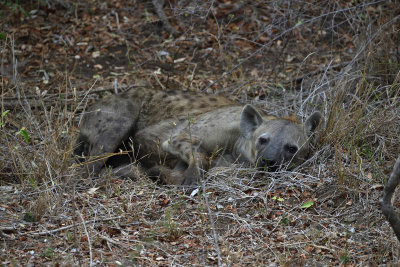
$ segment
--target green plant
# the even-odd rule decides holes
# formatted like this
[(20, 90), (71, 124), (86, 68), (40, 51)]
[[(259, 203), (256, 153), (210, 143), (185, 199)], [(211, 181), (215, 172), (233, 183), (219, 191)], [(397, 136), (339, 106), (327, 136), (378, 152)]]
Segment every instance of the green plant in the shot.
[(133, 251), (131, 251), (130, 256), (132, 260), (133, 263), (136, 263), (137, 262), (139, 257), (140, 257), (140, 253), (143, 248), (141, 245), (137, 245), (135, 246)]
[(271, 200), (275, 200), (279, 202), (283, 202), (284, 200), (284, 199), (280, 197), (275, 196), (271, 198), (273, 199)]
[(301, 206), (302, 209), (306, 209), (314, 205), (314, 202), (310, 201), (305, 203)]
[(32, 187), (37, 188), (37, 186), (38, 188), (37, 183), (34, 177), (30, 176), (28, 179), (30, 185), (31, 183)]
[(33, 222), (37, 221), (37, 216), (36, 216), (33, 214), (29, 212), (26, 212), (24, 215), (24, 221), (29, 222)]
[(340, 262), (341, 264), (349, 262), (350, 258), (348, 254), (348, 252), (343, 252), (340, 256)]
[(21, 135), (24, 139), (26, 143), (29, 143), (29, 137), (25, 127), (22, 127), (17, 133), (16, 131), (16, 135)]
[(19, 13), (19, 12), (25, 16), (26, 17), (30, 16), (29, 15), (29, 14), (21, 5), (19, 0), (9, 1), (11, 0), (8, 0), (3, 1), (3, 2), (8, 9), (13, 13)]
[(0, 123), (0, 127), (4, 127), (5, 123), (4, 124), (4, 119), (7, 114), (8, 112), (9, 114), (9, 110), (5, 110), (3, 113), (2, 111)]
[(169, 240), (175, 240), (180, 236), (182, 235), (182, 231), (179, 228), (176, 222), (172, 219), (174, 212), (175, 214), (175, 209), (167, 209), (165, 212), (164, 218), (163, 221), (163, 226), (165, 229), (167, 233), (167, 236)]
[(41, 257), (48, 258), (53, 258), (54, 256), (54, 248), (48, 247), (50, 248), (46, 248), (46, 250), (40, 254)]
[(280, 224), (284, 225), (288, 225), (289, 222), (287, 217), (285, 213), (283, 213), (281, 217)]

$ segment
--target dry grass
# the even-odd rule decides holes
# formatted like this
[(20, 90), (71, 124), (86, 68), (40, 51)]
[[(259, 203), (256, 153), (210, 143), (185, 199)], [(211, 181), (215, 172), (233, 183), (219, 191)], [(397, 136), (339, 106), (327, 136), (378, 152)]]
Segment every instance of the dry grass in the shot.
[[(102, 92), (93, 80), (85, 81), (89, 90), (78, 90), (70, 81), (69, 75), (58, 73), (56, 89), (46, 92), (41, 89), (42, 79), (31, 83), (24, 81), (18, 73), (15, 41), (10, 34), (2, 43), (2, 61), (12, 63), (12, 68), (2, 72), (0, 146), (0, 238), (2, 242), (0, 257), (2, 264), (95, 265), (220, 265), (231, 266), (254, 265), (359, 265), (399, 264), (399, 247), (394, 235), (378, 209), (377, 201), (399, 150), (400, 137), (399, 60), (395, 51), (398, 40), (398, 18), (390, 11), (391, 5), (366, 3), (344, 8), (338, 4), (312, 5), (306, 10), (296, 8), (297, 2), (274, 3), (254, 10), (273, 13), (266, 24), (261, 21), (262, 14), (239, 18), (244, 24), (255, 23), (255, 30), (228, 31), (230, 22), (218, 20), (219, 31), (204, 37), (200, 31), (194, 31), (185, 17), (177, 14), (206, 14), (212, 4), (194, 1), (186, 10), (180, 8), (178, 0), (174, 10), (165, 9), (174, 23), (181, 23), (192, 41), (199, 37), (213, 44), (211, 52), (215, 64), (205, 68), (198, 62), (189, 62), (185, 71), (173, 75), (157, 75), (144, 68), (121, 81), (145, 77), (155, 85), (176, 86), (197, 90), (207, 88), (211, 81), (221, 80), (207, 90), (233, 95), (243, 102), (251, 102), (279, 116), (293, 111), (302, 118), (319, 108), (325, 115), (325, 125), (318, 136), (313, 155), (306, 163), (295, 170), (268, 173), (237, 166), (211, 169), (201, 187), (191, 195), (180, 188), (157, 185), (142, 175), (135, 164), (138, 180), (125, 180), (105, 175), (99, 180), (83, 179), (78, 175), (71, 158), (80, 112)], [(311, 39), (309, 31), (318, 37), (322, 50), (315, 54), (292, 40)], [(171, 42), (155, 45), (154, 50), (174, 51), (181, 58), (195, 52), (185, 54)], [(255, 42), (257, 48), (252, 50), (235, 45), (237, 40)], [(288, 59), (304, 55), (299, 63)], [(301, 208), (307, 201), (314, 204), (308, 208)], [(346, 42), (355, 44), (349, 53)], [(294, 26), (303, 18), (301, 27)], [(336, 57), (341, 57), (340, 62), (334, 62)]]

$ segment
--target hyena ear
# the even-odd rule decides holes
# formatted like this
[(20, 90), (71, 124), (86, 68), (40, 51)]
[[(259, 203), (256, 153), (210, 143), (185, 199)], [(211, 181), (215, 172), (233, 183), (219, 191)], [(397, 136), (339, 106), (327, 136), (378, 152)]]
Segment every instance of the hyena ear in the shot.
[(319, 111), (315, 111), (313, 114), (308, 117), (305, 123), (305, 128), (307, 135), (307, 136), (311, 136), (315, 131), (322, 121), (323, 120), (322, 115)]
[(243, 109), (241, 114), (240, 125), (240, 131), (243, 136), (247, 139), (251, 139), (253, 133), (258, 127), (258, 126), (262, 124), (263, 120), (263, 119), (260, 113), (251, 105), (247, 104)]

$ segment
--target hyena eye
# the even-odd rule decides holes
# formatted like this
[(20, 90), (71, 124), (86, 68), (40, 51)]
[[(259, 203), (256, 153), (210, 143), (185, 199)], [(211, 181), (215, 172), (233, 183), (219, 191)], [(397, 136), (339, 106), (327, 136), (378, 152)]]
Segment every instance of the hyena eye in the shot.
[(265, 137), (259, 137), (258, 143), (261, 145), (265, 145), (269, 142), (269, 138)]
[(285, 145), (285, 150), (290, 153), (293, 154), (295, 154), (298, 150), (298, 148), (296, 146), (292, 145)]

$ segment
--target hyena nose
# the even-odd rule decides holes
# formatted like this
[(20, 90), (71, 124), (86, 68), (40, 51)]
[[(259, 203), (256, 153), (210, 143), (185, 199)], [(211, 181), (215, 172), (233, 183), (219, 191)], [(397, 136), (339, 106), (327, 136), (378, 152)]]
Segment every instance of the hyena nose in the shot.
[(276, 165), (276, 161), (272, 160), (264, 159), (264, 158), (260, 160), (260, 166), (265, 167), (271, 167)]
[(266, 160), (266, 166), (270, 166), (268, 167), (275, 166), (276, 165), (276, 161), (272, 160)]

